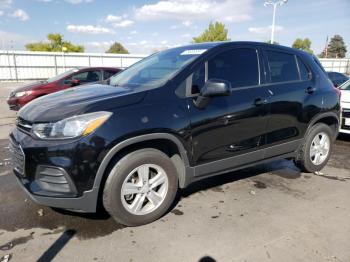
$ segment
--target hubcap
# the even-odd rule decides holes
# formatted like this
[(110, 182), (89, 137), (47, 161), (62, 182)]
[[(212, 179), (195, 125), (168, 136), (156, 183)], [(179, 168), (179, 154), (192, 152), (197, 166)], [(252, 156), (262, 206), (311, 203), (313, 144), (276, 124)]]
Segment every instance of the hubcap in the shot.
[(313, 164), (316, 165), (321, 165), (327, 158), (329, 153), (330, 147), (330, 140), (329, 136), (326, 133), (322, 132), (316, 135), (313, 140), (311, 144), (310, 151), (310, 158)]
[(152, 164), (145, 164), (136, 168), (130, 172), (124, 181), (121, 190), (121, 200), (124, 207), (129, 212), (135, 215), (144, 215), (152, 212), (158, 208), (161, 205), (165, 198), (168, 190), (168, 180), (167, 176), (165, 172), (160, 166)]

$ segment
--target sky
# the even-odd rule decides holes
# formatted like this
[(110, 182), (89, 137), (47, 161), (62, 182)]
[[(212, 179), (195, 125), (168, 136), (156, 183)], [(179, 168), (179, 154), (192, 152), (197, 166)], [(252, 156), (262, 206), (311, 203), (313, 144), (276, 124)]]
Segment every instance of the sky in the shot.
[[(266, 41), (270, 40), (273, 6), (264, 6), (264, 0), (136, 0), (132, 1), (128, 0), (121, 1), (117, 0), (0, 0), (0, 49), (23, 50), (26, 43), (44, 41), (48, 33), (58, 33), (63, 34), (65, 39), (84, 46), (86, 52), (103, 52), (115, 41), (122, 43), (132, 54), (148, 54), (158, 50), (191, 43), (192, 37), (197, 36), (207, 28), (209, 23), (217, 21), (223, 22), (228, 30), (229, 38), (233, 41)], [(308, 38), (313, 42), (311, 47), (317, 55), (323, 50), (327, 38), (339, 34), (343, 37), (349, 51), (346, 57), (350, 57), (350, 0), (289, 0), (285, 5), (277, 6), (275, 40), (282, 45), (291, 46), (296, 38)]]

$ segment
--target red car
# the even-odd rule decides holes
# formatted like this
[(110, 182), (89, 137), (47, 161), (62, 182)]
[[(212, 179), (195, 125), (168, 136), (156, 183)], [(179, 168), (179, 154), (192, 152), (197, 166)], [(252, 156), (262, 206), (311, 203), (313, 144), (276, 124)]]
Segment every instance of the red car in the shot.
[(118, 68), (94, 67), (86, 67), (84, 68), (78, 68), (72, 69), (49, 79), (45, 81), (41, 81), (29, 84), (18, 88), (13, 91), (10, 95), (7, 101), (8, 105), (11, 110), (18, 110), (26, 104), (34, 99), (44, 95), (63, 90), (77, 85), (84, 84), (98, 83), (110, 78), (113, 75), (122, 70)]

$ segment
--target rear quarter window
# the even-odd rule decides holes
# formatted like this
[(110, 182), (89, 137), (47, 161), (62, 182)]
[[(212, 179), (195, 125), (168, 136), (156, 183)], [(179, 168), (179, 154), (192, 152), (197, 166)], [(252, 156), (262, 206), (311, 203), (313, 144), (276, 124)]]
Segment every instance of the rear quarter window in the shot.
[(304, 81), (310, 80), (312, 77), (311, 71), (310, 70), (300, 58), (299, 57), (297, 58), (298, 64), (300, 75), (301, 80)]

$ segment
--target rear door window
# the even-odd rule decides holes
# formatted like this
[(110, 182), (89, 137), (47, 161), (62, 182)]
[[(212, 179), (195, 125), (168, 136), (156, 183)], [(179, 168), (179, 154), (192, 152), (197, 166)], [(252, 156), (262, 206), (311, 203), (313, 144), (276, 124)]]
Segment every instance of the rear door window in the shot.
[(275, 51), (268, 51), (270, 50), (266, 51), (267, 55), (269, 69), (271, 82), (273, 83), (284, 82), (295, 81), (299, 80), (299, 75), (295, 57), (293, 54)]

